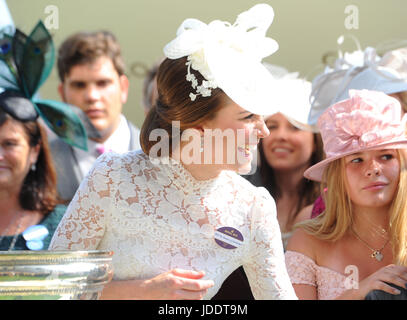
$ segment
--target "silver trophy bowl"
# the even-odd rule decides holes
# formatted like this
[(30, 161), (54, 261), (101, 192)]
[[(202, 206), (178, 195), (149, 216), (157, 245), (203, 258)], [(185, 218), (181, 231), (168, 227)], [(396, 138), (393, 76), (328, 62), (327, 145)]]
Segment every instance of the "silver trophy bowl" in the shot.
[(37, 251), (21, 250), (23, 251), (0, 251), (0, 300), (92, 300), (98, 299), (104, 286), (111, 280), (113, 275), (112, 258), (113, 252), (104, 251)]

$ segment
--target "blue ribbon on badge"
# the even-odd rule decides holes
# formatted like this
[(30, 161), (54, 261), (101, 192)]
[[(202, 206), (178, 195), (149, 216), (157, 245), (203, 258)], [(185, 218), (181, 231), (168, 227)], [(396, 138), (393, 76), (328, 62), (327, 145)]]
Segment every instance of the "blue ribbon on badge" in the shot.
[(41, 225), (34, 225), (29, 227), (22, 233), (23, 237), (26, 241), (26, 245), (28, 249), (33, 250), (40, 250), (42, 249), (44, 245), (43, 241), (49, 233), (48, 229), (45, 226)]

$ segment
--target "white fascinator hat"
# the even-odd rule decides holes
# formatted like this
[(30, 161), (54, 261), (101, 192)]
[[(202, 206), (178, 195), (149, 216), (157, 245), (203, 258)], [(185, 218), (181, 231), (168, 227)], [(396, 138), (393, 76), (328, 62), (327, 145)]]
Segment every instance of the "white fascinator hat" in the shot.
[(396, 50), (390, 51), (384, 54), (382, 58), (377, 61), (377, 63), (370, 65), (352, 78), (345, 90), (338, 96), (335, 102), (341, 101), (349, 98), (349, 89), (355, 89), (360, 90), (365, 89), (383, 92), (386, 94), (391, 94), (404, 91), (407, 91), (407, 48), (402, 48)]
[[(275, 79), (274, 89), (278, 90), (279, 94), (274, 96), (269, 102), (272, 110), (277, 107), (280, 113), (284, 115), (290, 123), (301, 130), (316, 131), (313, 126), (308, 125), (308, 119), (311, 107), (310, 99), (309, 99), (312, 87), (312, 83), (304, 79), (300, 78), (298, 72), (290, 72), (285, 68), (267, 63), (263, 63)], [(265, 115), (266, 118), (274, 114), (272, 113)], [(284, 99), (279, 98), (284, 96)]]
[(375, 49), (371, 47), (367, 47), (364, 51), (358, 50), (352, 53), (347, 53), (336, 60), (334, 69), (326, 68), (325, 72), (315, 77), (312, 83), (312, 91), (310, 96), (311, 104), (311, 108), (308, 123), (314, 127), (317, 123), (318, 119), (327, 108), (340, 101), (348, 99), (350, 89), (362, 90), (364, 89), (378, 91), (388, 94), (407, 91), (407, 49), (403, 48), (389, 51), (381, 57), (377, 53)]
[[(166, 45), (164, 49), (165, 56), (170, 59), (176, 59), (187, 57), (187, 67), (186, 80), (191, 82), (191, 92), (189, 96), (193, 102), (198, 96), (210, 96), (212, 89), (220, 88), (236, 103), (246, 110), (252, 113), (262, 115), (268, 114), (272, 111), (268, 102), (278, 91), (273, 89), (274, 78), (262, 63), (262, 59), (272, 54), (279, 49), (276, 40), (266, 37), (266, 33), (274, 18), (274, 12), (271, 6), (267, 4), (257, 4), (247, 11), (239, 14), (234, 24), (218, 20), (205, 24), (199, 20), (190, 18), (185, 20), (177, 30), (176, 38)], [(190, 68), (200, 72), (205, 79), (202, 83), (198, 83), (196, 77), (190, 72)]]

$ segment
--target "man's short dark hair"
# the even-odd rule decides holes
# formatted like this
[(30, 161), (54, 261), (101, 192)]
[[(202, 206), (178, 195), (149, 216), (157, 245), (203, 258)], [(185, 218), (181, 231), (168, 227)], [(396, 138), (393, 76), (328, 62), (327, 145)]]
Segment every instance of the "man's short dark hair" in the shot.
[(98, 31), (94, 32), (79, 32), (68, 37), (61, 45), (58, 52), (58, 58), (57, 65), (59, 77), (62, 83), (66, 75), (68, 75), (73, 66), (92, 63), (101, 57), (106, 57), (110, 58), (118, 74), (123, 75), (125, 71), (125, 65), (121, 53), (120, 46), (115, 36), (111, 33), (107, 31)]

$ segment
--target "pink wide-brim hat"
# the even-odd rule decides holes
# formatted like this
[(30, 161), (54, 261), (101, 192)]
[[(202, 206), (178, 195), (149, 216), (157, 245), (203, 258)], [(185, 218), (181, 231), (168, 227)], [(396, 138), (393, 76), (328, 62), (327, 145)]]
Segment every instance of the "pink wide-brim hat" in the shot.
[(406, 127), (407, 115), (401, 118), (401, 106), (398, 100), (381, 92), (368, 90), (349, 90), (349, 99), (341, 101), (331, 106), (322, 114), (318, 120), (318, 127), (322, 137), (326, 159), (316, 164), (309, 168), (304, 172), (304, 176), (308, 179), (317, 181), (321, 181), (325, 169), (329, 163), (340, 158), (356, 153), (370, 150), (407, 148)]

